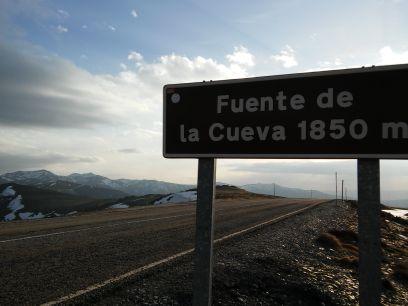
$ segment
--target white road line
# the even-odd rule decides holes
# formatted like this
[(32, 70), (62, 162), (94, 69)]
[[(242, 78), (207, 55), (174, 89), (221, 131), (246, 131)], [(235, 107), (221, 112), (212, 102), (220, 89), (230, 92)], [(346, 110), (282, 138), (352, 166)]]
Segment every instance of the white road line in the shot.
[[(56, 300), (48, 302), (41, 304), (41, 306), (49, 306), (59, 304), (73, 299), (109, 285), (120, 281), (165, 263), (167, 263), (181, 257), (194, 252), (193, 248), (178, 253), (166, 258), (135, 269), (123, 274), (93, 285), (62, 297)], [(277, 222), (281, 220), (297, 214), (304, 211), (312, 208), (325, 202), (320, 202), (297, 210), (280, 216), (239, 231), (214, 240), (214, 243), (219, 243), (226, 240), (249, 232), (264, 226)]]
[[(119, 226), (126, 224), (142, 223), (147, 222), (176, 218), (195, 215), (195, 212), (193, 213), (176, 215), (174, 216), (161, 217), (142, 220), (137, 220), (121, 222), (117, 223), (98, 226), (83, 228), (82, 229), (70, 230), (45, 234), (34, 235), (0, 240), (0, 243), (5, 243), (33, 239), (47, 237), (60, 235), (85, 231)], [(241, 208), (253, 206), (253, 207), (261, 205), (265, 205), (268, 203), (262, 203), (258, 204), (250, 204), (237, 207), (235, 208)], [(217, 210), (217, 212), (227, 210), (231, 208), (222, 208)]]
[(99, 289), (108, 285), (138, 274), (142, 272), (157, 266), (176, 259), (185, 255), (192, 253), (195, 249), (188, 249), (188, 250), (181, 252), (161, 260), (157, 261), (136, 269), (130, 271), (126, 273), (113, 278), (107, 280), (97, 284), (92, 285), (84, 289), (77, 291), (66, 296), (60, 298), (54, 301), (46, 302), (48, 303), (41, 304), (41, 306), (47, 306), (59, 304), (88, 293), (95, 290)]
[(97, 229), (99, 229), (109, 227), (114, 227), (119, 226), (125, 224), (141, 223), (160, 220), (176, 218), (187, 216), (195, 215), (195, 213), (190, 213), (188, 214), (183, 214), (172, 216), (163, 217), (140, 220), (136, 220), (117, 223), (99, 226), (85, 228), (73, 230), (64, 231), (38, 235), (27, 236), (16, 238), (9, 239), (5, 240), (0, 240), (0, 243), (4, 243), (16, 241), (32, 239), (65, 234), (92, 230)]

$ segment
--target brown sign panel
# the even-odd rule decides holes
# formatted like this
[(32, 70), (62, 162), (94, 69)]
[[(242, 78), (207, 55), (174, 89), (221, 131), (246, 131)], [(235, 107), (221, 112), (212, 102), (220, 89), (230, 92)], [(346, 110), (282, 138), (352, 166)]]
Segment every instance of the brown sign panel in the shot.
[(373, 67), (242, 79), (221, 81), (165, 85), (164, 92), (163, 156), (170, 158), (198, 158), (203, 157), (226, 158), (408, 158), (408, 65), (394, 65)]

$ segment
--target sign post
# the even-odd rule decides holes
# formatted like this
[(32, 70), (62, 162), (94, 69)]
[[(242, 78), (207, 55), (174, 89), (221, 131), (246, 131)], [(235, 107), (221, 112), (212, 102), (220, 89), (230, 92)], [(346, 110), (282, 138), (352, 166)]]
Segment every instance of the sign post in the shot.
[[(380, 206), (379, 159), (408, 159), (408, 107), (407, 94), (408, 64), (362, 68), (229, 80), (166, 85), (163, 89), (163, 156), (167, 158), (199, 158), (199, 164), (196, 221), (196, 249), (193, 305), (210, 305), (211, 299), (212, 250), (214, 213), (215, 158), (358, 159), (358, 190), (359, 250), (360, 254), (359, 273), (360, 306), (375, 306), (380, 304), (381, 291)], [(336, 205), (338, 201), (337, 171), (336, 173)], [(342, 180), (342, 202), (344, 185)]]
[(381, 258), (380, 221), (380, 182), (379, 159), (358, 159), (358, 228), (359, 250), (359, 301), (361, 306), (379, 306), (381, 294)]
[(196, 234), (195, 257), (193, 291), (193, 305), (202, 306), (206, 306), (211, 305), (212, 291), (212, 263), (214, 224), (214, 204), (216, 173), (216, 160), (211, 158), (200, 158), (198, 162), (197, 206), (196, 209)]

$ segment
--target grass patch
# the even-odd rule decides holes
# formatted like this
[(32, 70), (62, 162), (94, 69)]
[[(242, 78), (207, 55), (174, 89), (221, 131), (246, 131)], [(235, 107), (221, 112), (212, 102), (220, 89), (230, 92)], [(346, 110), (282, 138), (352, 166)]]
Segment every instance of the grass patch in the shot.
[(321, 234), (317, 239), (317, 243), (324, 247), (333, 249), (337, 251), (337, 256), (335, 259), (341, 264), (353, 268), (357, 268), (359, 260), (359, 250), (357, 244), (358, 240), (358, 236), (354, 231), (350, 230), (330, 230), (329, 232)]
[(337, 249), (338, 250), (342, 248), (342, 245), (339, 239), (337, 239), (337, 237), (332, 234), (328, 233), (323, 233), (317, 238), (317, 242), (324, 247), (329, 248)]
[(351, 230), (330, 230), (329, 233), (335, 236), (340, 240), (343, 242), (351, 244), (359, 242), (358, 241), (358, 237), (357, 233)]

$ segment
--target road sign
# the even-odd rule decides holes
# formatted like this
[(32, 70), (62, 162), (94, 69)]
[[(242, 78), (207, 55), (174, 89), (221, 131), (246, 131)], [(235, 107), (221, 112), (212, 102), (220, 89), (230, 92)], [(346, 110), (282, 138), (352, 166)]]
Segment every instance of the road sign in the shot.
[(408, 91), (406, 84), (408, 77), (408, 65), (393, 65), (364, 68), (263, 77), (234, 80), (167, 85), (164, 88), (164, 125), (163, 156), (171, 158), (333, 158), (408, 158)]

